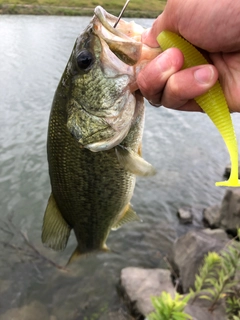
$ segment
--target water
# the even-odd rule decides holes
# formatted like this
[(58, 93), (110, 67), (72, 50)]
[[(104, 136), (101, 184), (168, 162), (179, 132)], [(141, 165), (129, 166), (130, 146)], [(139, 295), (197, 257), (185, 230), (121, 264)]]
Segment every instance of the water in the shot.
[[(0, 252), (0, 320), (5, 319), (16, 314), (19, 319), (24, 319), (24, 313), (36, 320), (43, 319), (60, 320), (127, 319), (125, 307), (119, 298), (116, 289), (121, 269), (126, 266), (157, 267), (166, 267), (163, 257), (170, 252), (172, 243), (176, 236), (184, 230), (178, 223), (176, 216), (177, 208), (184, 206), (193, 206), (200, 209), (220, 202), (226, 190), (214, 186), (215, 181), (221, 179), (225, 167), (229, 161), (229, 157), (221, 137), (206, 115), (195, 113), (185, 113), (147, 106), (146, 123), (143, 144), (144, 158), (154, 165), (159, 173), (150, 179), (138, 179), (132, 203), (144, 223), (132, 223), (111, 234), (107, 244), (119, 254), (105, 254), (93, 255), (74, 264), (71, 272), (64, 272), (51, 265), (32, 249), (31, 245), (40, 252), (42, 256), (52, 259), (56, 264), (64, 265), (77, 243), (72, 236), (65, 252), (55, 253), (43, 247), (40, 240), (43, 215), (50, 191), (46, 153), (46, 140), (48, 120), (52, 98), (77, 36), (89, 22), (89, 17), (0, 16), (0, 23), (0, 100), (0, 145), (1, 151), (0, 174), (1, 190), (0, 194), (1, 214), (0, 234), (2, 245)], [(239, 114), (233, 116), (237, 134), (240, 140)], [(152, 20), (135, 19), (139, 23), (147, 27), (151, 25)], [(29, 241), (24, 238), (26, 233)]]

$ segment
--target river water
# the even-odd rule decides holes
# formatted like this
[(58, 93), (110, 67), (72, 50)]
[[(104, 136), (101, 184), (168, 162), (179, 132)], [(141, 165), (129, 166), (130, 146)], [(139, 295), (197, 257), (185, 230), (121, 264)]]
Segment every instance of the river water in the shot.
[[(74, 264), (69, 272), (63, 272), (48, 262), (45, 257), (60, 265), (65, 264), (76, 245), (76, 239), (72, 236), (65, 251), (57, 253), (43, 247), (40, 240), (43, 215), (50, 192), (50, 188), (46, 155), (46, 139), (49, 113), (53, 95), (72, 49), (75, 39), (89, 21), (89, 17), (2, 16), (1, 16), (0, 17), (0, 148), (0, 183), (0, 229), (1, 248), (0, 253), (0, 320), (11, 318), (14, 314), (16, 319), (86, 320), (101, 319), (127, 319), (126, 310), (117, 293), (117, 286), (121, 268), (128, 266), (138, 266), (151, 268), (166, 267), (164, 256), (170, 252), (173, 241), (185, 229), (177, 222), (176, 213), (178, 208), (184, 206), (192, 206), (199, 211), (199, 220), (202, 208), (221, 202), (225, 189), (215, 187), (214, 183), (222, 178), (223, 170), (230, 160), (224, 144), (217, 130), (205, 114), (187, 113), (167, 110), (163, 108), (156, 109), (147, 104), (146, 121), (143, 143), (143, 154), (145, 159), (154, 165), (158, 172), (156, 176), (146, 179), (138, 179), (132, 203), (143, 222), (129, 224), (109, 236), (108, 246), (117, 253), (92, 255)], [(233, 114), (233, 120), (240, 141), (240, 115)], [(146, 28), (151, 25), (152, 19), (134, 19)]]

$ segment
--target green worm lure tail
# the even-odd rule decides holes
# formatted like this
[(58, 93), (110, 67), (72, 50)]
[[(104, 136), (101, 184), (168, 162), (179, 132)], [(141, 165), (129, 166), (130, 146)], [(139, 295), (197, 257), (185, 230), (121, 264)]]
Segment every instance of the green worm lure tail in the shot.
[[(240, 187), (240, 180), (238, 180), (238, 147), (236, 137), (229, 110), (219, 80), (217, 83), (206, 93), (194, 99), (203, 110), (211, 119), (219, 131), (227, 147), (231, 161), (231, 173), (228, 181), (216, 182), (216, 186)], [(180, 49), (184, 56), (184, 61), (183, 70), (190, 67), (204, 64), (208, 64), (207, 60), (203, 56), (196, 48), (183, 38), (174, 33), (167, 31), (163, 31), (158, 35), (157, 40), (163, 51), (169, 48), (174, 47)]]

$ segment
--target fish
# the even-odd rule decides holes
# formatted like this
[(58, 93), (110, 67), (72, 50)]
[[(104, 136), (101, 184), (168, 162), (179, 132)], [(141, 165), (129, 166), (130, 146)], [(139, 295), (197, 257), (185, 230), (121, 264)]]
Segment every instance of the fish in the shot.
[(151, 176), (156, 172), (153, 166), (142, 158), (142, 139), (145, 109), (144, 100), (136, 84), (136, 76), (139, 71), (146, 63), (154, 58), (161, 52), (161, 48), (151, 48), (141, 43), (141, 35), (144, 30), (141, 26), (133, 22), (127, 22), (108, 13), (101, 6), (97, 6), (94, 11), (94, 15), (89, 24), (76, 40), (70, 57), (54, 95), (49, 121), (47, 144), (47, 153), (51, 186), (51, 192), (43, 219), (42, 236), (43, 245), (58, 251), (65, 249), (72, 229), (77, 239), (77, 247), (70, 258), (69, 263), (82, 255), (86, 255), (93, 252), (109, 251), (106, 241), (111, 230), (116, 230), (124, 224), (131, 221), (140, 221), (130, 202), (133, 192), (137, 175), (144, 176)]

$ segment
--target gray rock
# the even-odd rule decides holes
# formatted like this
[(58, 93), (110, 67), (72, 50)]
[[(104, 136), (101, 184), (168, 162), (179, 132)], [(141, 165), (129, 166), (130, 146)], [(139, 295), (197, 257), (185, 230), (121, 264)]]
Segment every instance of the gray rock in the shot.
[(215, 205), (204, 209), (203, 212), (203, 219), (204, 221), (209, 227), (214, 228), (219, 228), (220, 226), (220, 220), (221, 216), (220, 207), (219, 205)]
[(143, 315), (146, 316), (154, 310), (151, 301), (151, 296), (158, 296), (164, 291), (168, 291), (174, 298), (175, 291), (171, 279), (171, 275), (169, 270), (157, 269), (146, 269), (131, 267), (126, 267), (121, 272), (121, 284), (125, 293), (127, 297), (131, 302), (131, 303), (138, 312)]
[[(231, 171), (231, 164), (228, 164), (225, 169), (224, 176), (224, 177), (229, 178)], [(239, 175), (238, 177), (240, 180), (240, 164), (239, 162), (239, 167), (238, 171)]]
[(202, 230), (201, 231), (206, 235), (212, 237), (217, 240), (219, 241), (223, 241), (225, 243), (226, 241), (229, 242), (229, 239), (227, 235), (224, 231), (225, 230), (220, 229), (216, 229), (212, 230), (212, 229), (207, 228)]
[(193, 214), (192, 213), (191, 208), (190, 208), (184, 207), (186, 208), (179, 208), (177, 213), (181, 223), (188, 224), (188, 223), (192, 223), (193, 218)]
[(177, 266), (179, 271), (180, 278), (182, 283), (183, 291), (185, 293), (189, 291), (189, 289), (194, 287), (195, 276), (198, 272), (200, 267), (202, 264), (204, 256), (210, 251), (218, 252), (225, 246), (228, 241), (228, 238), (226, 234), (223, 230), (217, 229), (215, 230), (206, 229), (198, 231), (194, 230), (189, 232), (176, 240), (173, 247), (173, 254), (174, 262)]
[(208, 300), (198, 299), (192, 304), (190, 303), (186, 306), (184, 311), (188, 314), (191, 315), (193, 320), (227, 320), (227, 317), (224, 304), (218, 304), (215, 310), (212, 312), (208, 311), (211, 304)]
[(236, 233), (236, 229), (240, 227), (240, 188), (235, 188), (237, 189), (231, 189), (227, 190), (224, 197), (222, 201), (221, 209), (221, 227), (233, 233)]

